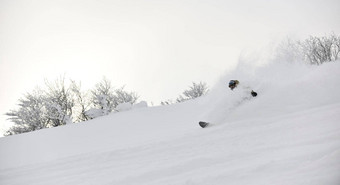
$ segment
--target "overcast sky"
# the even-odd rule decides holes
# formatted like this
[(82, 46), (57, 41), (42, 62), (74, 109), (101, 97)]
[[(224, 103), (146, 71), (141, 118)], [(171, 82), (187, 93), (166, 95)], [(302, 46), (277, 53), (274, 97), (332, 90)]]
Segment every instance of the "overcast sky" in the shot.
[(38, 85), (42, 85), (45, 79), (53, 80), (64, 74), (69, 78), (81, 81), (84, 90), (91, 88), (105, 76), (117, 87), (126, 85), (126, 89), (135, 91), (140, 95), (142, 100), (159, 104), (161, 100), (174, 99), (193, 82), (204, 81), (211, 87), (225, 71), (233, 68), (236, 64), (241, 51), (247, 48), (256, 48), (275, 39), (289, 35), (300, 36), (316, 35), (321, 36), (332, 32), (340, 34), (340, 0), (241, 0), (237, 1), (229, 0), (113, 0), (0, 0), (0, 79), (1, 83), (0, 100), (0, 130), (9, 122), (3, 114), (16, 107), (17, 101), (25, 92), (29, 92)]

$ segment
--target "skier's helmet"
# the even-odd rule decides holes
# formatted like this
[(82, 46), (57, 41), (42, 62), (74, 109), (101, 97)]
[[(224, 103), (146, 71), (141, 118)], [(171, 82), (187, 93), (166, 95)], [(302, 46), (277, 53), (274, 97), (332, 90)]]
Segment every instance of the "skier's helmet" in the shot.
[(233, 89), (238, 85), (239, 81), (237, 80), (230, 80), (229, 83), (229, 88)]

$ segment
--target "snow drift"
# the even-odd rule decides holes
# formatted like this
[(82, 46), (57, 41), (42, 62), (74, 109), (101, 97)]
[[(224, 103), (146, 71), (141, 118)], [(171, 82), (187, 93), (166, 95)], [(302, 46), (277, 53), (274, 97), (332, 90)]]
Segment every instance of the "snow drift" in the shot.
[[(242, 63), (232, 72), (223, 77), (207, 96), (183, 103), (157, 107), (145, 107), (108, 115), (83, 123), (64, 126), (0, 139), (0, 184), (35, 184), (140, 184), (185, 184), (190, 185), (223, 184), (275, 184), (338, 185), (340, 181), (340, 62), (315, 66), (308, 66), (296, 64), (274, 63), (258, 67), (250, 67)], [(243, 101), (239, 94), (228, 89), (227, 84), (230, 79), (237, 79), (258, 92), (258, 97)], [(198, 126), (198, 120), (208, 121), (216, 120), (213, 126), (203, 129)]]

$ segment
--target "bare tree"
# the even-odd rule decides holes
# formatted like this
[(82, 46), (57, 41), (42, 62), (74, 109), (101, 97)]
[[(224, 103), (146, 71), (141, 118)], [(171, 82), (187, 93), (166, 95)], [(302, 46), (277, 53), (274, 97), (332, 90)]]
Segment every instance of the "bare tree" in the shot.
[(193, 82), (192, 86), (189, 87), (189, 89), (184, 91), (183, 93), (184, 97), (181, 95), (178, 97), (176, 101), (178, 102), (182, 102), (188, 100), (197, 98), (206, 94), (207, 94), (208, 90), (206, 83), (201, 82), (197, 83)]
[(305, 58), (310, 64), (314, 64), (319, 65), (325, 62), (330, 62), (335, 61), (338, 59), (340, 50), (340, 36), (335, 36), (337, 35), (333, 34), (329, 36), (319, 37), (311, 36), (307, 39), (303, 41), (299, 41), (297, 42), (298, 44), (301, 48), (301, 52), (304, 54)]
[(281, 60), (290, 62), (294, 62), (303, 61), (315, 65), (319, 65), (325, 62), (331, 62), (335, 61), (339, 59), (340, 51), (340, 36), (338, 36), (333, 33), (329, 36), (325, 36), (321, 37), (311, 36), (304, 40), (293, 40), (289, 38), (285, 40), (278, 46), (277, 51), (277, 56), (276, 56), (279, 61)]

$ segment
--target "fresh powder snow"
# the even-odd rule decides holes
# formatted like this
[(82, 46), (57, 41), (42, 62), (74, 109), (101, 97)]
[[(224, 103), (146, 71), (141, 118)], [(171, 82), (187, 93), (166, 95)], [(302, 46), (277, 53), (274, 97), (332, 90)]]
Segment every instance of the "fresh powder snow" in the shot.
[[(181, 103), (163, 106), (150, 107), (144, 102), (136, 108), (122, 106), (122, 112), (114, 113), (82, 123), (74, 124), (18, 135), (0, 138), (0, 185), (7, 185), (167, 185), (300, 185), (340, 185), (340, 61), (316, 66), (277, 63), (264, 65), (260, 67), (239, 66), (232, 72), (227, 73), (206, 96)], [(256, 98), (247, 98), (236, 90), (232, 91), (227, 87), (230, 79), (236, 79), (259, 94)], [(198, 124), (200, 120), (211, 122), (211, 126), (203, 129)]]

